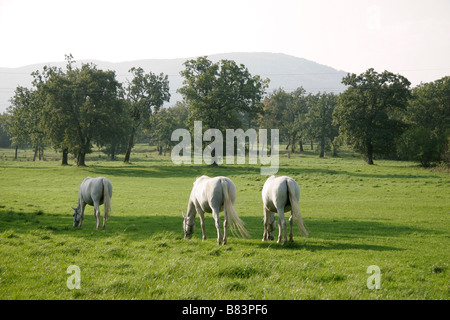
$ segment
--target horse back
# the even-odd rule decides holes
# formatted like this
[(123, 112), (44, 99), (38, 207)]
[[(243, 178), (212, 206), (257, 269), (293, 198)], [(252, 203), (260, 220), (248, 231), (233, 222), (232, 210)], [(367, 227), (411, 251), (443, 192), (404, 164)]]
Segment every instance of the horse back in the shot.
[(81, 200), (90, 205), (94, 205), (97, 201), (100, 205), (103, 204), (104, 199), (104, 187), (103, 183), (105, 179), (109, 185), (109, 192), (111, 197), (112, 190), (112, 186), (108, 179), (103, 177), (99, 177), (95, 178), (88, 177), (84, 179), (80, 186), (79, 192), (79, 196)]
[(263, 187), (262, 195), (264, 206), (272, 212), (276, 212), (280, 209), (284, 208), (284, 211), (288, 211), (291, 209), (289, 197), (288, 179), (293, 179), (286, 176), (277, 177), (271, 176), (266, 182)]
[[(229, 178), (221, 176), (217, 177), (210, 178), (210, 177), (203, 176), (195, 181), (191, 197), (202, 209), (205, 212), (211, 213), (214, 207), (218, 209), (219, 211), (223, 209), (223, 185), (227, 187), (233, 203), (235, 200), (236, 188), (233, 182)], [(226, 181), (226, 184), (222, 184), (222, 181)]]

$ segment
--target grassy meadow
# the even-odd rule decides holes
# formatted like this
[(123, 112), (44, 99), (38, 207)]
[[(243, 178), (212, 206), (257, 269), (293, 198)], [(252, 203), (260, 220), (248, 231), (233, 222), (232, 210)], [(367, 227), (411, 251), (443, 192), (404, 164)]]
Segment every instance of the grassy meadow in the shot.
[[(309, 238), (302, 237), (298, 229), (294, 230), (294, 243), (262, 242), (263, 226), (261, 191), (265, 178), (256, 165), (225, 165), (214, 167), (203, 165), (173, 165), (169, 155), (159, 157), (152, 147), (137, 145), (131, 155), (131, 164), (106, 160), (104, 155), (93, 153), (87, 157), (87, 167), (61, 166), (57, 155), (47, 149), (44, 161), (31, 162), (31, 150), (19, 150), (19, 161), (12, 161), (13, 150), (0, 148), (0, 299), (416, 299), (449, 299), (450, 176), (448, 172), (419, 168), (416, 163), (379, 160), (372, 166), (367, 165), (360, 157), (349, 152), (342, 152), (340, 157), (320, 159), (313, 151), (288, 155), (280, 153), (280, 168), (277, 175), (287, 175), (296, 179), (301, 188), (300, 207)], [(193, 180), (203, 174), (211, 176), (224, 175), (232, 179), (238, 189), (235, 208), (252, 236), (247, 240), (230, 235), (226, 246), (217, 246), (213, 217), (206, 214), (208, 240), (202, 241), (198, 216), (194, 237), (190, 240), (183, 239), (181, 210), (185, 212)], [(104, 230), (96, 230), (92, 207), (87, 206), (82, 228), (72, 228), (72, 206), (76, 206), (79, 185), (86, 176), (105, 176), (113, 183), (112, 214)], [(72, 264), (81, 269), (81, 289), (68, 290), (66, 270)], [(381, 272), (381, 288), (370, 290), (367, 286), (367, 267), (377, 265)]]

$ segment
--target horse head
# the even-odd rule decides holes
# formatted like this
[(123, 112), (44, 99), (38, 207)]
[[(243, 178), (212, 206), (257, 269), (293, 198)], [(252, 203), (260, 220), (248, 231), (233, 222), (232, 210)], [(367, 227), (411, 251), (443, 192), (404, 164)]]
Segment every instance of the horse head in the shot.
[(74, 210), (73, 215), (73, 227), (80, 227), (82, 222), (82, 219), (80, 210), (78, 208), (70, 207)]
[(189, 219), (187, 215), (182, 212), (182, 214), (184, 218), (183, 223), (183, 227), (184, 235), (185, 239), (191, 239), (193, 232), (194, 234), (195, 221), (191, 224), (189, 223)]

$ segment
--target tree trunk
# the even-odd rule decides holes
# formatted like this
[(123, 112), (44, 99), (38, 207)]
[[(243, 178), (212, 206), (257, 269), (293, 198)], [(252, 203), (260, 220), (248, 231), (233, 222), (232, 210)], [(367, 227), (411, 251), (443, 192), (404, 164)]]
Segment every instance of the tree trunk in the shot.
[(338, 157), (337, 151), (337, 147), (336, 144), (332, 144), (332, 156), (334, 157)]
[(112, 143), (111, 148), (110, 160), (113, 161), (115, 160), (115, 154), (116, 144), (114, 143)]
[(216, 157), (216, 149), (214, 148), (211, 153), (211, 155), (212, 163), (210, 165), (214, 167), (218, 166), (217, 160)]
[(18, 146), (16, 146), (15, 149), (15, 153), (14, 160), (17, 160), (18, 158)]
[(64, 150), (63, 148), (62, 158), (61, 165), (68, 165), (68, 150), (66, 147)]
[(302, 140), (300, 140), (299, 144), (300, 152), (303, 152), (304, 151), (303, 146)]
[(34, 152), (33, 161), (33, 163), (36, 159), (38, 152), (39, 146), (40, 145), (36, 144)]
[(311, 147), (311, 150), (313, 150), (314, 146), (313, 148), (313, 143), (312, 139), (310, 143)]
[(320, 144), (320, 156), (319, 156), (320, 158), (324, 158), (325, 144), (325, 139), (322, 137)]
[(77, 166), (86, 166), (85, 163), (85, 156), (86, 154), (81, 152), (79, 154), (78, 152), (77, 159)]
[(130, 157), (132, 146), (133, 148), (134, 140), (135, 128), (132, 128), (132, 132), (131, 132), (127, 147), (126, 153), (125, 154), (124, 163), (129, 163), (130, 161)]
[(373, 161), (373, 145), (370, 143), (368, 143), (367, 148), (367, 162), (369, 165), (373, 165), (374, 164)]

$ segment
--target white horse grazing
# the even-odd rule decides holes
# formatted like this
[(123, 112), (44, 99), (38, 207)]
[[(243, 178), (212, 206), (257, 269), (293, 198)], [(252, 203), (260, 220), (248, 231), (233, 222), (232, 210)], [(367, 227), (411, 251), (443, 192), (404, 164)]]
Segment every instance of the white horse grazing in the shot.
[[(238, 216), (233, 207), (236, 196), (236, 188), (234, 184), (229, 178), (221, 176), (212, 178), (204, 175), (195, 180), (190, 196), (187, 208), (187, 214), (182, 213), (184, 219), (183, 223), (184, 237), (190, 239), (194, 231), (196, 213), (199, 213), (202, 231), (202, 239), (206, 240), (206, 233), (204, 219), (204, 212), (212, 213), (217, 231), (217, 241), (219, 245), (223, 242), (224, 246), (227, 242), (227, 230), (229, 218), (231, 222), (230, 228), (234, 234), (236, 228), (242, 237), (249, 236), (244, 226), (243, 222)], [(224, 211), (224, 234), (223, 237), (220, 228), (219, 211)]]
[(284, 214), (285, 211), (291, 211), (291, 217), (289, 218), (290, 226), (289, 242), (293, 242), (293, 236), (292, 229), (294, 217), (301, 232), (304, 236), (308, 236), (308, 233), (304, 227), (298, 204), (300, 195), (300, 188), (296, 181), (292, 178), (285, 176), (276, 177), (271, 175), (266, 181), (263, 187), (262, 194), (264, 209), (264, 228), (263, 241), (274, 239), (273, 234), (275, 227), (275, 212), (278, 212), (278, 220), (279, 230), (278, 243), (287, 241), (286, 226), (286, 220)]
[(106, 220), (109, 216), (111, 209), (112, 184), (106, 177), (99, 177), (95, 178), (87, 177), (82, 182), (79, 189), (78, 204), (77, 208), (71, 207), (74, 211), (73, 216), (74, 220), (73, 227), (81, 227), (84, 216), (84, 211), (86, 204), (94, 206), (94, 212), (96, 220), (96, 226), (99, 230), (100, 209), (100, 205), (104, 204), (103, 225), (103, 229), (105, 229)]

